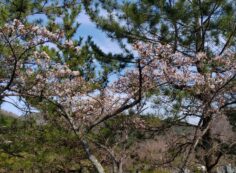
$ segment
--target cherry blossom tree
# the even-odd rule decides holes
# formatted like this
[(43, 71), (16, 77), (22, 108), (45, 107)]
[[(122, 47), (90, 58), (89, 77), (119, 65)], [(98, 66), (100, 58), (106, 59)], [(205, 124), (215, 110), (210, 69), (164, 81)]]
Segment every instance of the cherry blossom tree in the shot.
[(64, 39), (64, 33), (60, 30), (55, 32), (51, 32), (45, 28), (34, 25), (24, 25), (18, 20), (14, 20), (14, 22), (6, 25), (1, 30), (1, 36), (4, 40), (6, 51), (6, 55), (1, 59), (3, 64), (9, 68), (10, 75), (1, 79), (1, 97), (12, 96), (19, 96), (26, 100), (29, 105), (35, 107), (46, 114), (50, 114), (52, 107), (54, 116), (63, 116), (71, 129), (78, 137), (78, 139), (84, 147), (84, 149), (88, 156), (88, 158), (99, 172), (104, 172), (104, 169), (95, 156), (91, 152), (86, 138), (86, 134), (98, 125), (111, 118), (118, 115), (126, 110), (135, 106), (141, 101), (142, 93), (142, 68), (138, 60), (137, 66), (138, 72), (129, 72), (115, 82), (110, 84), (105, 87), (101, 87), (100, 81), (94, 78), (88, 80), (79, 70), (73, 70), (67, 63), (60, 54), (63, 54), (63, 50), (71, 51), (75, 54), (79, 55), (80, 49), (72, 40)]
[[(225, 138), (226, 134), (218, 134), (217, 138), (213, 131), (213, 125), (219, 123), (215, 120), (225, 116), (225, 111), (227, 107), (234, 106), (236, 102), (235, 97), (235, 87), (236, 65), (235, 52), (228, 50), (223, 54), (219, 56), (212, 56), (208, 55), (203, 52), (198, 53), (194, 56), (190, 57), (179, 53), (173, 53), (172, 47), (168, 45), (145, 43), (140, 42), (135, 44), (134, 46), (142, 58), (140, 63), (146, 67), (142, 70), (145, 77), (146, 77), (150, 84), (156, 85), (154, 84), (166, 83), (165, 87), (161, 88), (163, 94), (167, 90), (171, 91), (167, 97), (163, 95), (156, 96), (159, 101), (159, 108), (165, 108), (164, 114), (173, 116), (173, 121), (183, 121), (189, 118), (199, 118), (197, 125), (194, 125), (195, 130), (192, 134), (186, 156), (180, 170), (183, 170), (194, 152), (199, 152), (201, 156), (200, 162), (205, 165), (208, 172), (211, 172), (218, 163), (221, 157), (234, 147), (235, 147), (235, 142), (233, 137), (229, 138)], [(225, 144), (233, 144), (226, 147)]]
[[(68, 39), (73, 36), (76, 31), (78, 27), (78, 23), (75, 21), (81, 9), (80, 2), (75, 0), (58, 1), (56, 0), (52, 2), (47, 0), (31, 1), (26, 0), (20, 1), (6, 1), (4, 0), (0, 2), (0, 10), (2, 14), (0, 18), (1, 36), (0, 44), (1, 54), (0, 79), (1, 77), (0, 100), (2, 102), (7, 100), (2, 100), (4, 97), (3, 93), (9, 89), (14, 83), (14, 79), (16, 76), (16, 70), (24, 60), (27, 56), (28, 52), (33, 50), (38, 44), (42, 45), (43, 39), (37, 43), (36, 42), (31, 45), (24, 45), (28, 42), (30, 42), (30, 36), (32, 32), (37, 32), (40, 36), (40, 32), (51, 32), (51, 35), (48, 36), (52, 37), (52, 33), (58, 31), (60, 27), (64, 32), (64, 36)], [(14, 19), (22, 20), (20, 21), (26, 25), (34, 23), (46, 27), (41, 31), (35, 25), (32, 29), (31, 33), (21, 33), (24, 32), (30, 32), (29, 27), (27, 30), (19, 29), (15, 26), (7, 27), (6, 25), (12, 23)], [(55, 22), (59, 17), (64, 22)], [(50, 42), (52, 38), (48, 38), (48, 41), (44, 40), (46, 42)], [(65, 26), (67, 25), (72, 25), (69, 27)], [(46, 28), (50, 30), (46, 31)], [(48, 33), (44, 33), (44, 35)]]
[[(14, 89), (18, 83), (17, 79), (19, 79), (19, 75), (21, 71), (24, 71), (26, 66), (29, 65), (29, 58), (32, 53), (38, 46), (51, 42), (56, 42), (62, 37), (63, 33), (59, 30), (58, 33), (53, 33), (49, 31), (45, 28), (41, 28), (37, 26), (29, 25), (30, 26), (25, 26), (17, 20), (14, 20), (11, 24), (7, 24), (1, 28), (0, 33), (2, 49), (1, 54), (1, 76), (0, 80), (1, 86), (0, 98), (2, 99), (9, 94), (8, 93)], [(41, 55), (46, 55), (46, 53), (42, 51)]]
[[(77, 68), (69, 63), (67, 55), (80, 56), (82, 48), (74, 41), (65, 37), (64, 32), (59, 29), (52, 32), (45, 28), (34, 25), (25, 25), (18, 20), (14, 20), (14, 22), (7, 24), (1, 28), (0, 33), (1, 41), (4, 45), (1, 56), (1, 68), (6, 68), (5, 74), (0, 77), (1, 100), (6, 96), (19, 96), (25, 99), (30, 106), (34, 106), (44, 114), (53, 116), (57, 118), (63, 117), (68, 126), (74, 133), (78, 137), (78, 141), (82, 144), (88, 158), (99, 173), (104, 172), (104, 168), (90, 148), (88, 133), (106, 121), (123, 113), (132, 108), (138, 110), (141, 102), (147, 98), (153, 98), (160, 99), (161, 103), (156, 106), (164, 108), (166, 116), (173, 116), (173, 121), (183, 121), (190, 117), (195, 117), (200, 118), (191, 137), (185, 159), (181, 168), (185, 167), (194, 151), (201, 150), (203, 157), (199, 159), (206, 167), (208, 172), (211, 172), (222, 156), (231, 148), (235, 146), (235, 142), (230, 146), (225, 149), (223, 145), (232, 141), (221, 139), (215, 142), (212, 130), (212, 125), (216, 118), (224, 115), (225, 108), (235, 104), (235, 74), (236, 68), (235, 53), (229, 51), (219, 56), (211, 56), (201, 52), (192, 57), (184, 55), (180, 53), (173, 53), (172, 47), (168, 45), (137, 43), (133, 46), (138, 52), (141, 58), (133, 61), (133, 68), (127, 70), (113, 82), (106, 85), (102, 85), (100, 76), (93, 71), (88, 71), (87, 75), (83, 70), (84, 64), (79, 64)], [(167, 89), (171, 91), (169, 95), (154, 95), (154, 90), (159, 90), (164, 93)], [(137, 120), (136, 124), (145, 129), (142, 121)], [(87, 78), (88, 74), (93, 77)]]

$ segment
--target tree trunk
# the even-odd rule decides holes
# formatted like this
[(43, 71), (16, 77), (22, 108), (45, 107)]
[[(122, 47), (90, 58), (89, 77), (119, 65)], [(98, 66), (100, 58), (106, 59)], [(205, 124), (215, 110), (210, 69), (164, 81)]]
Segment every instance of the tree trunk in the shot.
[(113, 173), (118, 173), (118, 166), (116, 161), (114, 159), (113, 161)]
[(98, 160), (90, 151), (88, 143), (84, 140), (81, 140), (81, 142), (83, 146), (88, 158), (91, 162), (92, 164), (96, 169), (98, 173), (105, 173), (104, 169), (100, 162)]
[(113, 164), (113, 173), (123, 173), (123, 162), (121, 161), (115, 161), (114, 159)]
[(113, 160), (113, 173), (118, 173), (118, 168), (115, 160)]
[(207, 128), (208, 128), (206, 132), (202, 137), (202, 144), (204, 151), (204, 160), (207, 172), (209, 173), (213, 173), (214, 166), (212, 166), (214, 161), (213, 154), (212, 152), (211, 154), (211, 152), (213, 145), (213, 141), (211, 133), (211, 129), (208, 127), (210, 124), (212, 118), (211, 116), (207, 116), (207, 117), (203, 119), (202, 129), (205, 130)]
[(118, 165), (119, 170), (118, 168), (118, 170), (119, 172), (117, 173), (123, 173), (123, 164), (122, 160), (121, 160)]

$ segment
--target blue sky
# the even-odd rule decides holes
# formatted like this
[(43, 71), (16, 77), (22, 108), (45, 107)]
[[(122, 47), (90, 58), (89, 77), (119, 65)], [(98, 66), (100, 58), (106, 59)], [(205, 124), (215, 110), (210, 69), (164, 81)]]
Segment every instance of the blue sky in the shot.
[(76, 37), (80, 37), (87, 38), (88, 36), (92, 36), (95, 43), (100, 46), (100, 47), (104, 52), (109, 53), (107, 52), (117, 53), (121, 53), (121, 50), (116, 42), (107, 37), (105, 33), (95, 27), (97, 26), (92, 22), (91, 21), (88, 15), (86, 15), (84, 11), (78, 16), (78, 22), (82, 24), (81, 25), (78, 30), (76, 34)]

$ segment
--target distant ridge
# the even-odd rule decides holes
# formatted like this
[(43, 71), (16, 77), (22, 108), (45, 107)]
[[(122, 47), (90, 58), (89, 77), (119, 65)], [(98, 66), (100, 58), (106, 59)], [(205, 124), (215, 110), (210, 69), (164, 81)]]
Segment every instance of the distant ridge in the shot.
[(19, 116), (9, 111), (8, 111), (1, 109), (0, 110), (0, 116), (3, 116), (1, 115), (6, 116), (7, 116), (15, 118), (19, 118)]

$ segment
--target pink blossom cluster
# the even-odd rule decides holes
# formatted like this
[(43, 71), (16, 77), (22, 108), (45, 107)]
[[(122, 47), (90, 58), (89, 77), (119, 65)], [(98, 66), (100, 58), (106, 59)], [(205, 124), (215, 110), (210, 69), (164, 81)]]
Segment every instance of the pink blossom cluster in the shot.
[[(125, 74), (104, 88), (94, 87), (97, 84), (95, 80), (86, 81), (79, 71), (73, 70), (64, 62), (55, 62), (46, 51), (42, 51), (35, 49), (27, 55), (27, 59), (18, 60), (16, 73), (17, 75), (15, 90), (27, 95), (36, 96), (41, 96), (47, 100), (51, 100), (61, 106), (70, 118), (78, 127), (98, 121), (102, 117), (110, 114), (123, 106), (128, 104), (140, 97), (140, 92), (142, 97), (151, 90), (158, 88), (161, 84), (165, 83), (172, 87), (176, 87), (184, 90), (191, 91), (195, 97), (203, 96), (208, 99), (214, 96), (211, 102), (212, 108), (217, 107), (218, 108), (225, 103), (225, 95), (230, 89), (220, 89), (235, 75), (236, 67), (236, 63), (234, 54), (228, 53), (222, 56), (218, 56), (211, 58), (204, 53), (199, 53), (194, 57), (189, 57), (179, 53), (173, 53), (171, 46), (158, 44), (145, 44), (140, 42), (135, 44), (134, 47), (140, 55), (140, 63), (133, 69), (127, 70)], [(28, 25), (26, 26), (16, 19), (12, 24), (7, 25), (2, 28), (0, 33), (0, 37), (11, 35), (10, 39), (17, 39), (21, 41), (26, 48), (23, 52), (31, 46), (35, 46), (44, 43), (48, 40), (52, 42), (60, 43), (62, 47), (80, 51), (79, 47), (75, 46), (73, 40), (63, 40), (63, 32), (60, 31), (53, 33), (42, 27)], [(143, 127), (142, 122), (137, 120), (137, 124)], [(21, 37), (28, 38), (23, 41)]]
[[(76, 125), (78, 127), (84, 124), (89, 124), (105, 116), (114, 112), (125, 104), (132, 102), (136, 98), (139, 80), (139, 75), (133, 70), (127, 72), (124, 77), (120, 78), (115, 82), (110, 84), (105, 88), (101, 89), (94, 87), (97, 83), (94, 80), (86, 81), (80, 73), (79, 71), (72, 70), (64, 61), (57, 62), (45, 51), (41, 51), (37, 46), (49, 42), (59, 44), (63, 48), (75, 50), (79, 53), (80, 50), (78, 46), (74, 46), (74, 42), (71, 40), (65, 40), (64, 35), (62, 31), (52, 32), (43, 27), (41, 27), (34, 25), (25, 25), (18, 20), (15, 20), (11, 23), (7, 24), (2, 28), (0, 30), (0, 37), (4, 37), (7, 47), (22, 47), (16, 52), (11, 52), (14, 56), (5, 57), (6, 63), (7, 65), (13, 67), (16, 61), (16, 67), (14, 83), (11, 88), (11, 92), (19, 93), (23, 96), (41, 97), (47, 100), (50, 100), (63, 108), (66, 113)], [(148, 79), (144, 85), (148, 85)]]
[[(26, 48), (27, 47), (31, 47), (36, 46), (40, 44), (42, 44), (46, 42), (55, 42), (63, 38), (64, 34), (63, 31), (58, 30), (56, 33), (50, 31), (44, 27), (40, 27), (35, 25), (25, 25), (20, 21), (16, 19), (11, 23), (5, 24), (6, 25), (2, 28), (1, 29), (0, 36), (5, 35), (6, 38), (11, 34), (11, 38), (8, 39), (14, 40), (17, 39), (21, 41), (21, 44), (25, 43)], [(27, 40), (22, 40), (25, 39)]]
[[(190, 57), (178, 52), (173, 53), (173, 51), (169, 45), (155, 44), (139, 42), (133, 45), (138, 52), (141, 58), (141, 61), (143, 68), (144, 83), (151, 83), (152, 85), (145, 86), (147, 91), (154, 86), (158, 87), (159, 84), (164, 83), (171, 87), (190, 93), (190, 97), (188, 101), (186, 99), (182, 102), (181, 114), (188, 112), (189, 115), (206, 114), (216, 114), (220, 112), (222, 107), (230, 100), (229, 94), (233, 89), (235, 93), (232, 81), (236, 74), (236, 63), (235, 54), (231, 52), (227, 52), (221, 56), (210, 57), (205, 52), (201, 52), (192, 57)], [(167, 106), (168, 110), (174, 102), (173, 102)], [(167, 105), (164, 101), (163, 99), (164, 104)]]
[(222, 56), (217, 56), (212, 58), (208, 57), (205, 53), (199, 53), (194, 57), (188, 57), (180, 53), (173, 53), (173, 50), (168, 45), (154, 44), (156, 45), (150, 44), (138, 43), (134, 45), (134, 47), (142, 57), (141, 61), (144, 68), (143, 70), (145, 75), (150, 76), (149, 80), (151, 80), (155, 83), (160, 81), (169, 83), (174, 85), (181, 86), (190, 87), (195, 87), (208, 89), (209, 92), (214, 91), (223, 84), (231, 78), (236, 72), (236, 61), (233, 54), (228, 53)]
[[(59, 64), (52, 63), (51, 58), (46, 51), (40, 51), (40, 45), (48, 46), (49, 47), (54, 46), (56, 50), (64, 49), (68, 50), (69, 49), (76, 50), (75, 54), (79, 52), (79, 49), (77, 45), (75, 46), (73, 41), (69, 40), (65, 41), (64, 36), (64, 32), (58, 29), (57, 31), (53, 32), (44, 27), (30, 24), (23, 24), (20, 20), (15, 19), (14, 21), (6, 24), (0, 28), (0, 36), (1, 42), (6, 50), (7, 54), (2, 54), (1, 65), (5, 67), (6, 75), (0, 78), (1, 85), (6, 86), (12, 77), (16, 78), (10, 86), (16, 88), (15, 84), (20, 80), (22, 85), (22, 83), (27, 83), (27, 76), (21, 74), (25, 71), (28, 76), (36, 75), (33, 77), (37, 80), (41, 80), (40, 89), (45, 85), (41, 82), (46, 80), (45, 77), (42, 78), (41, 74), (35, 74), (39, 68), (43, 71), (49, 70), (48, 73), (54, 73), (49, 71), (54, 69), (56, 75), (61, 76), (70, 75), (74, 76), (78, 76), (80, 75), (79, 71), (72, 71), (67, 67), (61, 66)], [(55, 68), (56, 65), (60, 66), (60, 67)], [(48, 67), (53, 65), (53, 68)], [(48, 78), (51, 78), (50, 74)], [(67, 46), (69, 42), (69, 47)], [(48, 75), (47, 73), (43, 75)], [(56, 45), (60, 45), (59, 47)], [(46, 44), (51, 43), (53, 44)]]
[[(79, 71), (75, 71), (70, 69), (68, 65), (64, 63), (55, 63), (46, 52), (41, 52), (35, 51), (30, 61), (30, 65), (24, 68), (26, 70), (19, 70), (17, 73), (19, 77), (18, 80), (19, 88), (23, 89), (26, 94), (33, 96), (39, 96), (41, 95), (46, 98), (52, 100), (63, 107), (64, 110), (71, 119), (76, 125), (76, 127), (80, 127), (82, 125), (88, 125), (100, 118), (104, 115), (108, 114), (119, 108), (127, 99), (131, 100), (133, 95), (134, 91), (130, 90), (124, 91), (124, 89), (119, 87), (116, 83), (112, 83), (106, 88), (98, 90), (91, 87), (94, 85), (93, 81), (86, 81), (82, 76)], [(122, 78), (117, 81), (121, 82)]]
[(49, 31), (46, 27), (28, 24), (24, 24), (20, 21), (16, 19), (14, 19), (14, 21), (10, 23), (5, 24), (5, 26), (0, 29), (0, 37), (6, 37), (2, 39), (8, 39), (10, 42), (14, 40), (16, 43), (16, 40), (20, 41), (21, 45), (25, 44), (24, 45), (25, 48), (31, 48), (48, 42), (53, 43), (57, 45), (58, 44), (62, 47), (69, 49), (67, 48), (77, 51), (75, 52), (79, 52), (79, 46), (75, 46), (73, 41), (71, 40), (65, 40), (64, 37), (64, 31), (59, 29), (55, 32)]

